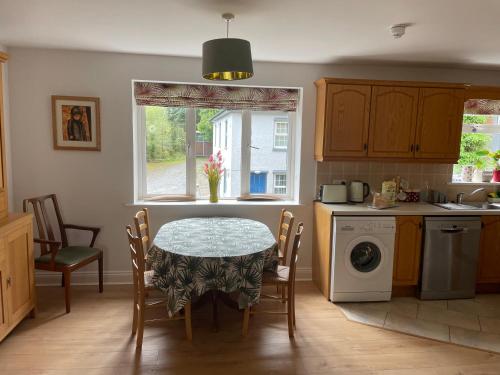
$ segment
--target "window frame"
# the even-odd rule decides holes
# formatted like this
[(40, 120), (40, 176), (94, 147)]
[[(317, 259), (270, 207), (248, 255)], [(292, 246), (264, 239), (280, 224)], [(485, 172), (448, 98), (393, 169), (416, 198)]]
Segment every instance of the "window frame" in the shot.
[[(288, 140), (290, 132), (290, 122), (288, 118), (286, 119), (282, 117), (275, 117), (273, 121), (273, 149), (276, 150), (287, 150), (288, 148)], [(276, 139), (277, 135), (281, 137), (286, 136), (287, 140), (287, 145), (285, 146), (281, 146), (276, 144)], [(287, 132), (285, 133), (279, 133), (277, 132), (279, 123), (286, 123), (287, 127)]]
[[(285, 196), (287, 195), (288, 183), (288, 176), (287, 171), (277, 170), (278, 171), (273, 171), (273, 194), (277, 195), (281, 195)], [(285, 176), (285, 185), (276, 185), (276, 177), (279, 176)], [(285, 190), (285, 194), (276, 193), (276, 189), (278, 188), (280, 189), (284, 188)]]
[[(145, 106), (137, 105), (133, 99), (134, 127), (133, 131), (134, 155), (134, 202), (153, 201), (177, 202), (188, 201), (206, 201), (207, 197), (197, 197), (196, 184), (196, 157), (195, 153), (196, 133), (196, 108), (186, 108), (186, 194), (177, 195), (171, 194), (147, 194), (147, 178)], [(300, 160), (300, 155), (295, 154), (301, 150), (295, 147), (296, 131), (296, 122), (301, 121), (302, 107), (302, 88), (296, 88), (299, 92), (299, 103), (296, 111), (287, 113), (288, 124), (287, 147), (274, 148), (276, 121), (273, 121), (273, 149), (287, 151), (287, 160), (286, 181), (286, 195), (265, 194), (277, 200), (288, 201), (299, 201), (299, 197), (295, 193), (295, 185), (300, 177), (295, 175), (296, 165)], [(232, 197), (221, 197), (223, 201), (250, 200), (254, 194), (250, 194), (251, 152), (251, 110), (241, 110), (242, 124), (241, 137), (240, 195)], [(220, 120), (214, 123), (214, 145), (218, 141), (218, 148), (222, 148), (222, 124)], [(262, 198), (262, 194), (255, 194), (257, 199)], [(273, 193), (274, 191), (274, 172), (273, 174)], [(286, 119), (281, 116), (275, 119)], [(216, 130), (219, 131), (218, 138)]]

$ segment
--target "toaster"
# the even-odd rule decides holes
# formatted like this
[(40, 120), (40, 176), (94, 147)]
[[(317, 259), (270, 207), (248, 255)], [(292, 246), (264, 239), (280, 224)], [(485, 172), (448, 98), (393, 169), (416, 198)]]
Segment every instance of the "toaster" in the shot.
[(326, 184), (320, 186), (320, 201), (324, 203), (347, 203), (347, 186), (344, 184)]

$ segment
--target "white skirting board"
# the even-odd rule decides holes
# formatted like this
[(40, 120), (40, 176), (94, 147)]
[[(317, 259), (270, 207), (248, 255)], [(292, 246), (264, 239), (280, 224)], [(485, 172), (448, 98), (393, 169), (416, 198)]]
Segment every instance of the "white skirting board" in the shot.
[[(131, 284), (132, 282), (132, 275), (131, 271), (104, 271), (104, 283), (108, 285)], [(71, 282), (72, 285), (98, 285), (98, 275), (97, 271), (77, 271), (72, 273)], [(41, 271), (37, 270), (35, 276), (36, 286), (44, 286), (61, 285), (61, 273)], [(301, 281), (308, 281), (312, 280), (312, 272), (311, 268), (297, 268), (296, 280)]]

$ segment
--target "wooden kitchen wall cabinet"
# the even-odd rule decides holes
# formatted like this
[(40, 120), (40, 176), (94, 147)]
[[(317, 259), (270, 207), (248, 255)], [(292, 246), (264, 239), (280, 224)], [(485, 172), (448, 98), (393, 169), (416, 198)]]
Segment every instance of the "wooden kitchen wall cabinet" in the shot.
[(363, 156), (367, 155), (370, 104), (371, 92), (371, 86), (353, 85), (329, 84), (322, 88), (326, 91), (320, 95), (325, 99), (317, 102), (317, 121), (331, 125), (325, 126), (316, 133), (316, 158), (350, 157)]
[(477, 281), (479, 284), (500, 283), (500, 216), (482, 216), (482, 227), (480, 245), (480, 252), (479, 256)]
[(360, 80), (324, 78), (315, 82), (317, 90), (316, 132), (315, 143), (315, 159), (320, 161), (337, 160), (381, 160), (404, 161), (429, 161), (443, 163), (455, 163), (459, 156), (465, 85), (459, 84), (393, 81)]
[(0, 341), (20, 322), (30, 313), (34, 317), (36, 300), (35, 291), (34, 268), (33, 240), (32, 229), (32, 214), (9, 214), (8, 217), (0, 220)]
[(420, 92), (417, 133), (415, 154), (417, 158), (426, 159), (456, 160), (459, 158), (464, 106), (464, 89), (428, 88), (422, 88)]
[(370, 126), (368, 156), (383, 157), (412, 158), (414, 153), (414, 142), (416, 129), (419, 89), (414, 87), (406, 87), (374, 86), (372, 90), (372, 99), (370, 115)]
[(400, 286), (404, 286), (417, 285), (419, 280), (422, 239), (422, 226), (423, 220), (422, 216), (398, 216), (396, 219), (396, 229), (393, 276), (393, 285)]

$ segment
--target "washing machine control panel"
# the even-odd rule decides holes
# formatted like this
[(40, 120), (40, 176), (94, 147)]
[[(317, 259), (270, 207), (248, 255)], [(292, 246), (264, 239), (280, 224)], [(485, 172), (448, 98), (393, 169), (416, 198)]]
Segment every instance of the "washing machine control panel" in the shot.
[(371, 233), (382, 233), (393, 232), (395, 229), (395, 224), (390, 222), (379, 222), (375, 221), (373, 222), (366, 222), (343, 224), (340, 227), (340, 231), (343, 232)]

